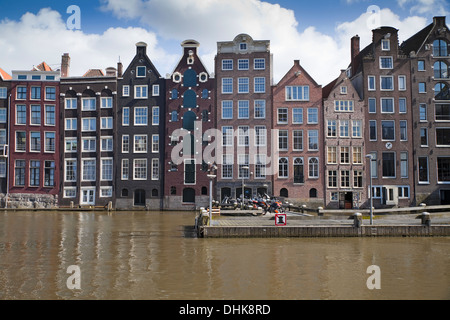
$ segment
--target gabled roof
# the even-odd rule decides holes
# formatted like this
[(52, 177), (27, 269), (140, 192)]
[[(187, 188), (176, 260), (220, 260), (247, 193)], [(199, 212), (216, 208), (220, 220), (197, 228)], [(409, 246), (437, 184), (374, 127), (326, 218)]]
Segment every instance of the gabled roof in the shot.
[(103, 71), (100, 69), (90, 69), (82, 76), (85, 77), (103, 77), (104, 75)]
[(281, 79), (275, 86), (277, 86), (282, 83), (289, 79), (289, 74), (295, 69), (299, 69), (301, 75), (302, 73), (315, 87), (319, 87), (320, 86), (304, 68), (300, 65), (300, 61), (298, 60), (294, 60), (294, 64), (289, 70)]
[(53, 71), (49, 65), (44, 61), (45, 62), (43, 62), (37, 66), (34, 66), (32, 70), (33, 71)]
[(4, 80), (11, 80), (12, 78), (12, 76), (7, 73), (2, 69), (0, 67), (0, 77)]
[(327, 99), (329, 95), (335, 86), (339, 78), (339, 77), (332, 81), (322, 89), (322, 95), (323, 99)]
[(336, 79), (332, 81), (324, 87), (323, 88), (322, 92), (322, 96), (324, 100), (328, 99), (331, 93), (345, 82), (346, 82), (345, 86), (352, 87), (350, 88), (352, 89), (347, 92), (354, 91), (355, 91), (358, 98), (361, 99), (359, 95), (359, 94), (350, 80), (347, 76), (347, 71), (345, 70), (341, 70), (341, 74)]
[(403, 42), (400, 47), (405, 54), (408, 54), (413, 51), (417, 53), (423, 45), (425, 41), (428, 37), (432, 29), (433, 29), (434, 23), (432, 23), (408, 39)]

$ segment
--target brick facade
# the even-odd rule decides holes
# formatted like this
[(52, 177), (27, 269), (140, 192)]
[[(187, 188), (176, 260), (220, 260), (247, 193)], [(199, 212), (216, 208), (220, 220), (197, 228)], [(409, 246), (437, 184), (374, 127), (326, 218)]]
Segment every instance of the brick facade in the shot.
[(204, 151), (213, 141), (211, 130), (215, 128), (216, 111), (214, 102), (215, 94), (215, 80), (206, 69), (198, 55), (199, 43), (194, 40), (186, 40), (181, 45), (183, 49), (183, 54), (178, 64), (166, 82), (166, 121), (165, 142), (166, 148), (164, 166), (165, 187), (164, 192), (164, 208), (171, 210), (184, 210), (202, 206), (207, 208), (209, 199), (210, 180), (207, 176), (210, 168), (216, 160), (207, 156)]
[(346, 70), (342, 70), (340, 76), (323, 89), (324, 101), (324, 156), (325, 168), (324, 172), (325, 198), (325, 207), (336, 209), (355, 209), (367, 206), (367, 173), (368, 163), (365, 157), (365, 145), (364, 141), (365, 123), (365, 105), (348, 77)]
[(222, 138), (221, 148), (222, 154), (219, 153), (218, 166), (216, 198), (221, 200), (226, 196), (237, 198), (241, 197), (243, 182), (246, 198), (259, 194), (273, 194), (272, 177), (271, 173), (275, 164), (271, 156), (272, 97), (271, 93), (272, 75), (272, 56), (270, 52), (270, 42), (253, 40), (248, 34), (240, 34), (231, 41), (218, 43), (218, 50), (215, 59), (217, 123), (217, 129), (226, 134), (227, 138)]
[(285, 199), (298, 205), (307, 204), (311, 206), (322, 206), (324, 197), (323, 182), (323, 172), (322, 168), (324, 164), (322, 143), (323, 139), (323, 117), (322, 88), (301, 66), (299, 61), (295, 60), (293, 66), (272, 90), (273, 98), (273, 114), (272, 124), (274, 138), (273, 143), (274, 157), (278, 167), (277, 172), (273, 175), (274, 183), (274, 195)]

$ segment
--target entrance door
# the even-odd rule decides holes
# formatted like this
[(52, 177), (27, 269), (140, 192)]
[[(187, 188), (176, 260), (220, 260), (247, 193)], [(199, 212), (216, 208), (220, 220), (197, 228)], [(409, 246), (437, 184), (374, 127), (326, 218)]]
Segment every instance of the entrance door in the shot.
[(353, 193), (351, 192), (340, 192), (339, 195), (339, 208), (342, 209), (352, 209), (353, 207)]
[(346, 192), (345, 195), (345, 209), (352, 209), (353, 207), (353, 193), (351, 192)]
[(135, 191), (134, 196), (134, 206), (145, 206), (146, 197), (145, 192), (145, 190), (139, 189)]
[(81, 195), (80, 204), (85, 205), (95, 205), (95, 187), (93, 188), (85, 188), (81, 189)]

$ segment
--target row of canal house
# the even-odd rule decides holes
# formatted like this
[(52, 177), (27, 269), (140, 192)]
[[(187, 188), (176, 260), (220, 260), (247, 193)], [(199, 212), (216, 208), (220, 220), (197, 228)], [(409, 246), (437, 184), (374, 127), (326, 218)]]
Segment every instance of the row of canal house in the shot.
[(11, 77), (0, 68), (0, 186), (2, 205), (10, 207), (111, 206), (118, 209), (142, 208), (171, 210), (190, 209), (208, 205), (211, 183), (214, 199), (269, 194), (299, 204), (332, 208), (365, 208), (372, 193), (375, 206), (407, 206), (422, 203), (445, 204), (450, 202), (450, 141), (449, 47), (450, 35), (444, 17), (435, 17), (430, 25), (400, 44), (397, 28), (383, 27), (373, 30), (372, 42), (361, 50), (359, 36), (352, 37), (350, 64), (329, 84), (322, 86), (313, 79), (297, 60), (277, 84), (273, 83), (273, 58), (268, 40), (255, 40), (246, 34), (240, 34), (231, 41), (218, 42), (214, 73), (209, 73), (198, 54), (199, 43), (193, 40), (182, 41), (182, 56), (172, 72), (162, 77), (147, 55), (147, 45), (142, 42), (136, 43), (136, 55), (125, 70), (120, 62), (113, 68), (88, 70), (83, 76), (70, 76), (70, 54), (63, 54), (60, 70), (53, 71), (45, 62), (28, 71), (13, 71)]

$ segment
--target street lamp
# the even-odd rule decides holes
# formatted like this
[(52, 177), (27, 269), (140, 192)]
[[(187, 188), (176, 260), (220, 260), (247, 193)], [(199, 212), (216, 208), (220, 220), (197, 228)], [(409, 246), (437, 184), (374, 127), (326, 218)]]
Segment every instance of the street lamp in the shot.
[(242, 166), (241, 168), (242, 172), (241, 170), (242, 178), (242, 188), (241, 199), (242, 197), (241, 206), (241, 210), (243, 210), (244, 206), (244, 180), (245, 178), (243, 170), (249, 170), (249, 167), (247, 166)]
[(370, 160), (369, 164), (370, 172), (370, 225), (373, 225), (373, 197), (372, 180), (372, 176), (373, 178), (372, 171), (372, 164), (373, 158), (372, 154), (366, 154), (368, 155), (364, 156)]

